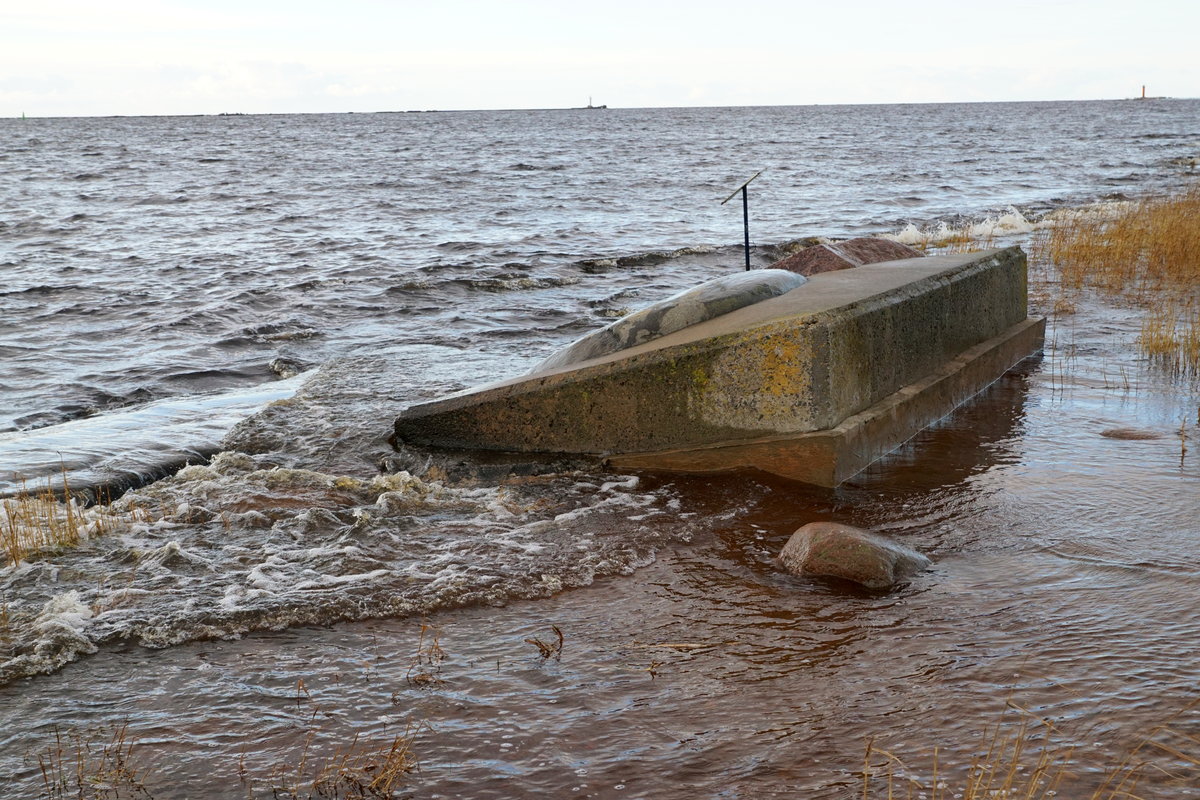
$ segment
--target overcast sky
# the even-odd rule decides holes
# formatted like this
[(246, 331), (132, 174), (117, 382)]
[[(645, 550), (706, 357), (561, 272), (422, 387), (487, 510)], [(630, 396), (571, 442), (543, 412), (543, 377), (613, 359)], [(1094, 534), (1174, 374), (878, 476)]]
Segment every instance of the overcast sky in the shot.
[(668, 3), (655, 0), (603, 0), (580, 7), (568, 0), (484, 2), (457, 0), (307, 2), (303, 0), (0, 0), (0, 116), (184, 114), (568, 107), (592, 102), (618, 107), (1088, 99), (1138, 95), (1144, 83), (1152, 95), (1200, 97), (1200, 2), (1105, 0), (976, 2), (965, 0), (892, 2), (735, 0)]

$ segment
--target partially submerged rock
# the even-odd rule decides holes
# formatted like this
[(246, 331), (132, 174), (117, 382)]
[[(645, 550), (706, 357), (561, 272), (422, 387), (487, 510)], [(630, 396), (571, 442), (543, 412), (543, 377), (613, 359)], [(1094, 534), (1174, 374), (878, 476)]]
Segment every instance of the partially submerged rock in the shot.
[(930, 566), (930, 560), (919, 552), (879, 534), (842, 524), (830, 522), (812, 522), (798, 529), (781, 550), (779, 558), (784, 568), (796, 575), (815, 575), (836, 577), (851, 581), (872, 589), (887, 589)]
[(813, 245), (773, 264), (771, 269), (782, 269), (809, 276), (825, 272), (851, 268), (873, 263), (923, 257), (921, 252), (911, 247), (891, 240), (871, 237), (863, 237), (836, 243)]
[(585, 361), (645, 343), (682, 329), (723, 315), (735, 310), (785, 293), (807, 282), (804, 276), (791, 271), (768, 269), (743, 272), (714, 279), (670, 297), (619, 319), (605, 327), (583, 337), (539, 364), (531, 374)]
[(1162, 438), (1162, 434), (1156, 431), (1141, 429), (1123, 427), (1121, 428), (1112, 428), (1101, 431), (1100, 435), (1107, 438), (1136, 441), (1143, 440), (1153, 440)]

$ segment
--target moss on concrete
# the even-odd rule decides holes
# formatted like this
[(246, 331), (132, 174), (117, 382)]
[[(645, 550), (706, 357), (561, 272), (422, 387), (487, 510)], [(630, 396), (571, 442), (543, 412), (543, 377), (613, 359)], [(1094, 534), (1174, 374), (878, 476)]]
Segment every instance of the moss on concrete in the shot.
[(646, 453), (826, 430), (937, 370), (973, 346), (1004, 333), (1026, 318), (1026, 257), (1018, 247), (982, 253), (888, 262), (818, 275), (796, 290), (630, 349), (562, 369), (501, 383), (407, 409), (396, 422), (397, 438), (410, 443), (468, 449), (597, 454)]

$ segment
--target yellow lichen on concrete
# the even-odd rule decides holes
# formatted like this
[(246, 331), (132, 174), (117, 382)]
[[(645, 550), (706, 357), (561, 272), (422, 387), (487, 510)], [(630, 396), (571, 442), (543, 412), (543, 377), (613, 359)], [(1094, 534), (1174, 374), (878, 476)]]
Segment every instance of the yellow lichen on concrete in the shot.
[[(821, 484), (844, 477), (843, 463), (866, 463), (900, 442), (877, 425), (853, 429), (858, 433), (815, 439), (803, 448), (775, 446), (745, 450), (743, 442), (835, 430), (845, 420), (922, 381), (979, 344), (1019, 328), (1026, 317), (1025, 256), (1017, 247), (989, 252), (883, 263), (818, 275), (798, 289), (616, 353), (410, 407), (396, 420), (396, 440), (415, 445), (531, 452), (606, 455), (673, 452), (678, 463), (738, 463), (744, 450), (782, 474)], [(891, 427), (908, 437), (990, 382), (1011, 364), (988, 358), (989, 369), (967, 369), (947, 400), (914, 406), (914, 413)], [(1004, 352), (1034, 346), (1034, 339), (1022, 333)], [(704, 455), (677, 455), (687, 449)]]
[(711, 372), (721, 379), (709, 382), (696, 396), (697, 402), (690, 408), (696, 417), (708, 423), (752, 431), (811, 430), (811, 419), (806, 411), (812, 407), (812, 365), (815, 355), (812, 340), (805, 329), (792, 328), (761, 337), (747, 337), (717, 354), (712, 363)]

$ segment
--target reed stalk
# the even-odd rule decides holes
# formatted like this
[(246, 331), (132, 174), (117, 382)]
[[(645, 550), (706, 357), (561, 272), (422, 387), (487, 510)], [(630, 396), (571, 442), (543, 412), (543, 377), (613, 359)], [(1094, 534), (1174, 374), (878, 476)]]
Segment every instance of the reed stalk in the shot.
[(1055, 215), (1054, 224), (1041, 228), (1031, 247), (1035, 261), (1055, 268), (1063, 295), (1055, 302), (1055, 309), (1072, 307), (1071, 293), (1090, 288), (1127, 299), (1148, 310), (1138, 342), (1139, 349), (1155, 364), (1171, 372), (1186, 375), (1200, 375), (1200, 185), (1195, 185), (1169, 197), (1156, 197), (1100, 209), (1082, 209)]
[[(928, 778), (871, 738), (867, 743), (862, 769), (862, 800), (892, 800), (899, 797), (921, 797), (933, 800), (956, 798), (963, 800), (1050, 800), (1063, 797), (1084, 800), (1157, 800), (1179, 796), (1161, 792), (1200, 785), (1200, 737), (1188, 733), (1174, 722), (1198, 703), (1189, 706), (1168, 724), (1156, 726), (1098, 779), (1085, 777), (1077, 762), (1084, 753), (1068, 742), (1081, 736), (1071, 736), (1054, 723), (1009, 700), (1003, 718), (985, 731), (981, 748), (959, 780), (952, 777), (939, 764), (939, 752), (935, 747), (931, 774)], [(1089, 740), (1096, 734), (1090, 730), (1082, 737)]]
[(71, 487), (65, 467), (60, 476), (61, 486), (48, 477), (44, 487), (31, 490), (24, 484), (17, 496), (0, 500), (0, 551), (8, 565), (15, 565), (35, 554), (76, 546), (86, 539), (110, 534), (126, 524), (149, 521), (149, 514), (136, 507), (124, 512), (115, 511), (110, 505), (97, 504), (89, 508), (84, 507)]

